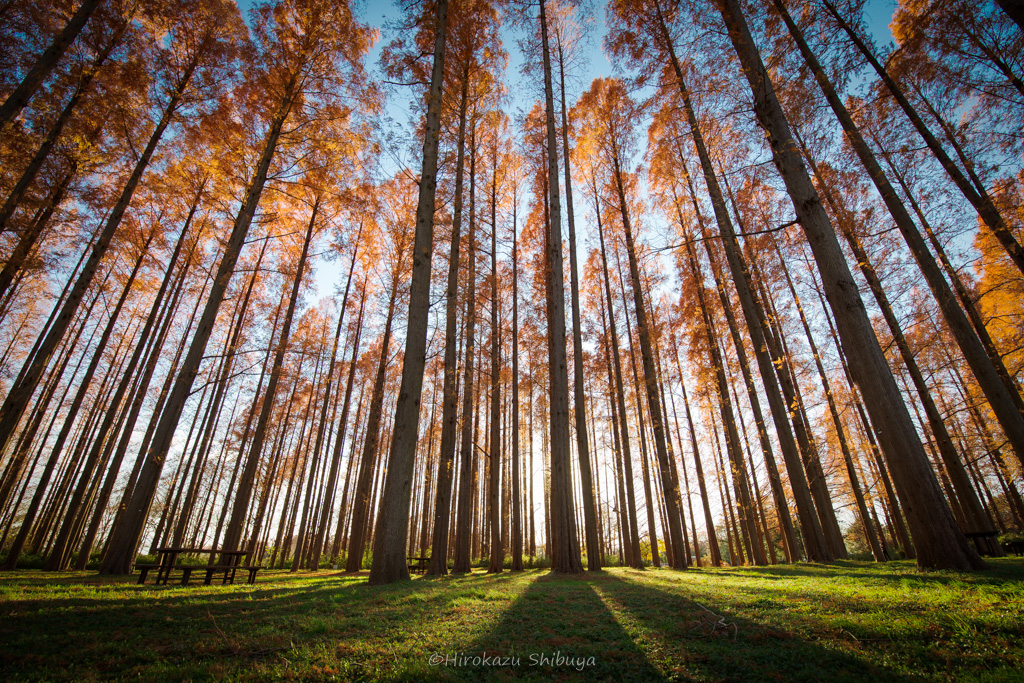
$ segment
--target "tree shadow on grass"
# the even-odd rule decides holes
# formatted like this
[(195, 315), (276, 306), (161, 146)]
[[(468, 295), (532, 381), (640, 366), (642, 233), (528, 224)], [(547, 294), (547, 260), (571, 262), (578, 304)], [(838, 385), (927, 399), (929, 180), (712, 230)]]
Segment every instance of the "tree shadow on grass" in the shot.
[(887, 562), (873, 562), (865, 560), (833, 560), (826, 562), (798, 562), (791, 564), (772, 564), (765, 566), (733, 566), (720, 568), (710, 567), (709, 570), (721, 573), (733, 573), (740, 575), (751, 573), (759, 573), (784, 577), (815, 577), (815, 575), (853, 575), (858, 578), (867, 575), (879, 575), (879, 577), (904, 577), (909, 574), (918, 577), (943, 581), (952, 578), (969, 578), (984, 582), (991, 578), (1024, 578), (1024, 558), (1006, 557), (996, 558), (988, 557), (984, 560), (989, 563), (989, 568), (976, 571), (956, 571), (944, 569), (930, 571), (919, 569), (914, 560), (891, 560)]
[(333, 580), (326, 575), (305, 575), (248, 586), (137, 586), (118, 581), (97, 583), (59, 580), (47, 591), (34, 580), (18, 591), (8, 585), (0, 601), (0, 677), (4, 679), (82, 680), (100, 678), (241, 678), (262, 679), (288, 671), (312, 678), (340, 674), (341, 678), (374, 678), (374, 672), (390, 674), (397, 657), (390, 643), (399, 628), (424, 623), (430, 614), (442, 612), (463, 589), (419, 580), (378, 587), (367, 586), (363, 579)]
[[(545, 573), (534, 579), (485, 634), (448, 652), (435, 653), (435, 658), (445, 657), (435, 668), (441, 677), (456, 680), (537, 680), (644, 681), (660, 680), (662, 676), (623, 628), (595, 591), (588, 578)], [(460, 656), (469, 657), (469, 666), (460, 666)], [(477, 662), (476, 657), (491, 656), (489, 663)]]
[(829, 582), (842, 581), (853, 581), (866, 587), (873, 585), (888, 588), (900, 587), (910, 591), (949, 588), (971, 588), (981, 590), (1006, 587), (1014, 585), (1024, 587), (1024, 562), (1003, 558), (995, 560), (988, 558), (990, 568), (982, 571), (920, 571), (911, 561), (877, 563), (838, 560), (824, 564), (815, 563), (785, 564), (751, 567), (712, 568), (706, 571), (710, 577), (728, 577), (744, 580), (758, 580), (783, 583), (793, 580), (815, 579)]
[(611, 574), (592, 578), (596, 591), (628, 627), (634, 638), (641, 642), (665, 677), (678, 680), (770, 680), (899, 681), (908, 680), (898, 672), (870, 662), (867, 657), (830, 648), (768, 623), (737, 615), (708, 599), (694, 600), (672, 591), (632, 582)]

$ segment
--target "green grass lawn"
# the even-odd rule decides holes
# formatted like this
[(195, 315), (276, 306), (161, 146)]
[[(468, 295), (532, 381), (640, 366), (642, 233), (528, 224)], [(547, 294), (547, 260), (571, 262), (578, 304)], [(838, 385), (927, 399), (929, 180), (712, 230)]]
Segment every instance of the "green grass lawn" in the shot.
[[(1024, 680), (1024, 563), (1019, 558), (992, 560), (993, 570), (971, 574), (941, 572), (922, 574), (906, 561), (882, 565), (856, 562), (689, 571), (615, 569), (571, 579), (540, 570), (489, 576), (482, 573), (436, 580), (420, 578), (393, 586), (369, 587), (363, 575), (268, 572), (253, 586), (136, 586), (133, 577), (101, 577), (93, 573), (56, 574), (33, 571), (0, 574), (0, 680), (180, 679), (419, 680), (758, 680)], [(475, 656), (499, 659), (474, 665)]]

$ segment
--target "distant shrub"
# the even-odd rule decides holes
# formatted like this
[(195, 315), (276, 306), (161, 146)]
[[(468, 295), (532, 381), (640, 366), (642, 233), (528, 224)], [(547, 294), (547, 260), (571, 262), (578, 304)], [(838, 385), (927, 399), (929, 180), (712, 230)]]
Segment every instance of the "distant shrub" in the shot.
[(551, 561), (549, 557), (543, 556), (535, 556), (535, 557), (524, 558), (524, 567), (528, 569), (549, 569), (551, 566)]
[[(35, 554), (23, 553), (18, 557), (17, 568), (20, 569), (42, 569), (45, 561), (45, 556)], [(3, 559), (1, 562), (6, 560), (6, 552)]]

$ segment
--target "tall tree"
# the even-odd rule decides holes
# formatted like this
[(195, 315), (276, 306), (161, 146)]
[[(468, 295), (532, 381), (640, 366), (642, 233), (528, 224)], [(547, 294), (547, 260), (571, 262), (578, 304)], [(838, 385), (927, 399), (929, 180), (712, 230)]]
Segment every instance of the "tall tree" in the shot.
[(193, 4), (181, 4), (169, 18), (166, 28), (172, 35), (159, 75), (163, 96), (158, 120), (119, 195), (111, 209), (84, 265), (52, 326), (47, 330), (38, 351), (31, 359), (17, 384), (8, 394), (0, 410), (0, 450), (4, 449), (12, 438), (43, 372), (93, 279), (165, 132), (185, 104), (192, 105), (216, 95), (218, 88), (212, 88), (203, 76), (205, 71), (220, 69), (225, 62), (230, 63), (238, 45), (241, 22), (236, 9), (219, 0), (206, 10)]
[[(907, 209), (900, 199), (879, 163), (800, 30), (781, 0), (773, 0), (776, 10), (780, 14), (830, 106), (840, 123), (848, 141), (874, 184), (910, 249), (963, 353), (1018, 457), (1024, 463), (1024, 414), (1020, 409), (1020, 397), (1015, 387), (1007, 386), (960, 305)], [(1024, 258), (1019, 264), (1024, 269)]]
[(571, 7), (567, 5), (556, 5), (552, 23), (558, 67), (561, 108), (562, 149), (563, 157), (570, 271), (570, 298), (572, 306), (573, 364), (573, 404), (584, 518), (584, 530), (588, 571), (599, 571), (603, 563), (598, 541), (596, 509), (590, 447), (587, 436), (587, 419), (585, 400), (579, 283), (579, 269), (577, 263), (577, 241), (572, 186), (571, 157), (569, 147), (570, 132), (569, 105), (566, 95), (566, 77), (567, 63), (581, 38)]
[(46, 49), (42, 52), (14, 90), (7, 97), (0, 107), (0, 132), (7, 127), (28, 103), (38, 89), (57, 65), (61, 58), (70, 47), (95, 11), (104, 4), (104, 0), (84, 0)]
[(630, 126), (626, 123), (636, 116), (635, 106), (620, 82), (612, 79), (596, 79), (587, 93), (581, 99), (580, 108), (588, 114), (587, 125), (595, 141), (595, 147), (603, 155), (612, 188), (617, 200), (627, 255), (640, 343), (644, 385), (654, 436), (655, 448), (667, 511), (670, 555), (669, 562), (673, 568), (680, 569), (686, 567), (678, 488), (673, 478), (666, 443), (666, 427), (658, 388), (653, 349), (653, 332), (650, 327), (637, 255), (637, 250), (626, 187), (630, 180), (625, 166), (633, 144)]
[[(279, 381), (281, 377), (285, 354), (288, 348), (292, 325), (298, 302), (310, 247), (318, 221), (322, 198), (318, 193), (312, 199), (312, 205), (296, 265), (287, 306), (275, 350), (268, 383), (262, 399), (262, 406), (248, 450), (237, 486), (237, 491), (222, 546), (227, 550), (237, 550), (241, 544), (257, 469), (261, 458)], [(255, 543), (255, 539), (249, 539), (248, 549), (251, 554)]]
[(436, 24), (432, 68), (428, 99), (426, 124), (422, 153), (423, 164), (420, 178), (412, 261), (413, 270), (401, 387), (395, 421), (394, 436), (375, 538), (374, 558), (370, 580), (373, 584), (388, 583), (408, 578), (405, 549), (408, 532), (408, 512), (412, 490), (412, 479), (419, 428), (419, 417), (426, 349), (432, 257), (437, 165), (447, 26), (447, 0), (437, 0), (434, 10)]
[(557, 144), (549, 31), (545, 0), (539, 0), (539, 24), (542, 47), (541, 60), (544, 80), (549, 214), (547, 249), (547, 261), (549, 289), (547, 298), (550, 401), (551, 476), (551, 536), (549, 540), (551, 547), (552, 568), (559, 573), (579, 573), (583, 570), (579, 552), (579, 542), (573, 506), (569, 428), (568, 381), (565, 342), (566, 335), (563, 258), (561, 232), (561, 201), (558, 176), (559, 162)]
[(369, 32), (354, 20), (347, 4), (315, 2), (310, 0), (282, 0), (276, 6), (265, 5), (258, 8), (255, 32), (259, 48), (248, 80), (254, 95), (267, 98), (262, 107), (268, 121), (259, 156), (233, 224), (200, 320), (157, 425), (125, 515), (113, 532), (102, 567), (105, 573), (130, 573), (156, 487), (187, 397), (197, 374), (220, 307), (264, 190), (286, 122), (293, 118), (308, 121), (323, 113), (325, 103), (313, 94), (328, 92), (327, 83), (341, 82), (356, 87), (362, 77), (361, 60), (369, 46)]
[(724, 0), (719, 9), (754, 99), (756, 119), (768, 136), (775, 164), (784, 181), (798, 220), (811, 246), (854, 378), (863, 391), (872, 398), (867, 407), (876, 425), (880, 426), (879, 438), (905, 507), (918, 555), (918, 564), (923, 568), (977, 569), (985, 566), (958, 528), (940, 489), (901, 395), (877, 340), (831, 224), (804, 166), (785, 115), (738, 1)]

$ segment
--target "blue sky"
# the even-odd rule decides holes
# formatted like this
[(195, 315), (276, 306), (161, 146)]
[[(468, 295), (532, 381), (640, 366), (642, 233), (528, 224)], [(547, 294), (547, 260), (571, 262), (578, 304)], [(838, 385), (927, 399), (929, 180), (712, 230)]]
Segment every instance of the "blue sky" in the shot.
[[(355, 0), (356, 13), (364, 22), (381, 30), (381, 36), (368, 58), (366, 66), (375, 73), (381, 49), (391, 38), (385, 25), (400, 17), (401, 11), (394, 0)], [(586, 51), (588, 59), (578, 78), (578, 85), (584, 88), (596, 77), (613, 75), (613, 67), (601, 47), (605, 32), (603, 5), (598, 5), (592, 19), (594, 24)], [(868, 0), (866, 10), (869, 28), (878, 44), (882, 45), (892, 37), (887, 27), (896, 4), (895, 0)], [(519, 79), (519, 66), (522, 61), (516, 42), (517, 35), (512, 31), (506, 31), (506, 46), (510, 56), (507, 82), (514, 83)], [(389, 103), (389, 111), (393, 118), (404, 123), (408, 115), (403, 115), (409, 96), (399, 92)], [(513, 88), (513, 110), (527, 104), (523, 95), (528, 95), (530, 91), (517, 91)], [(236, 0), (245, 17), (254, 0)]]
[[(572, 100), (597, 77), (614, 75), (614, 68), (601, 48), (605, 32), (603, 3), (593, 13), (593, 25), (585, 51), (587, 57), (573, 87), (567, 95)], [(379, 55), (383, 46), (393, 38), (388, 25), (400, 17), (401, 11), (395, 0), (355, 0), (356, 13), (362, 21), (379, 29), (382, 35), (368, 57), (366, 64), (372, 74), (377, 73)], [(868, 27), (880, 47), (891, 39), (888, 25), (896, 4), (895, 0), (868, 0), (866, 10)], [(339, 278), (341, 265), (337, 262), (321, 262), (317, 266), (315, 274), (317, 292), (307, 300), (311, 303), (332, 293)], [(396, 124), (407, 128), (411, 126), (408, 105), (412, 98), (412, 93), (401, 91), (390, 95), (386, 110), (388, 117)], [(507, 30), (505, 40), (505, 47), (510, 54), (506, 81), (512, 85), (522, 78), (519, 71), (522, 58), (518, 48), (516, 31)], [(514, 118), (518, 111), (528, 108), (539, 94), (536, 88), (510, 88), (512, 99), (509, 111)], [(388, 173), (398, 171), (396, 158), (385, 155), (382, 163)], [(255, 3), (251, 0), (235, 0), (248, 20), (248, 11)], [(402, 157), (407, 154), (407, 150), (398, 150), (395, 157)], [(404, 157), (404, 161), (411, 164), (414, 160)]]
[[(614, 74), (613, 66), (602, 52), (602, 43), (605, 31), (603, 5), (595, 11), (594, 26), (586, 52), (588, 58), (568, 96), (571, 101), (598, 76), (609, 76)], [(367, 60), (367, 67), (371, 73), (377, 73), (377, 62), (382, 48), (392, 37), (385, 25), (398, 17), (400, 10), (392, 0), (356, 0), (357, 13), (362, 21), (380, 29), (382, 34)], [(315, 291), (306, 297), (307, 305), (313, 305), (320, 299), (333, 293), (341, 280), (344, 264), (338, 260), (328, 261), (320, 259), (315, 265)], [(895, 7), (895, 0), (867, 0), (868, 27), (880, 48), (892, 38), (887, 26)], [(387, 108), (387, 115), (398, 125), (410, 130), (412, 125), (409, 119), (408, 104), (415, 95), (407, 89), (391, 94)], [(519, 67), (521, 61), (515, 31), (507, 31), (504, 43), (510, 58), (506, 81), (511, 84), (522, 83)], [(513, 96), (509, 112), (514, 118), (518, 110), (531, 106), (533, 99), (540, 95), (538, 87), (510, 87)], [(399, 163), (415, 164), (408, 150), (398, 150), (394, 156), (385, 154), (382, 160), (385, 173), (392, 173), (398, 170)], [(588, 238), (584, 234), (578, 247), (582, 256), (588, 248)], [(251, 0), (236, 0), (244, 14), (252, 5)], [(539, 465), (533, 474), (535, 487), (542, 486)], [(658, 220), (656, 216), (651, 216), (654, 223)], [(717, 510), (717, 503), (711, 505)]]

